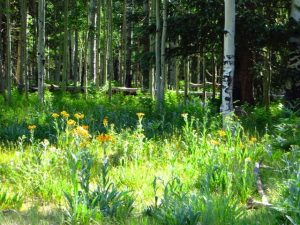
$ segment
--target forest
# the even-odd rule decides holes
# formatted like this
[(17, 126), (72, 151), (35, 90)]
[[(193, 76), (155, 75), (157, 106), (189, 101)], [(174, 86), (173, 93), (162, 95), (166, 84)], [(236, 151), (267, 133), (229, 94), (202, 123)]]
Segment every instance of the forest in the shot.
[(0, 224), (7, 225), (98, 224), (155, 225), (300, 225), (300, 0), (36, 0), (0, 0)]

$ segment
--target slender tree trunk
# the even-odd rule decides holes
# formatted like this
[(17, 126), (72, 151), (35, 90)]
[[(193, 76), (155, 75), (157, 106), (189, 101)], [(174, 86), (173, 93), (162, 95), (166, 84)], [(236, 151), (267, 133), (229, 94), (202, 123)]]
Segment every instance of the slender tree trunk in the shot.
[(165, 64), (166, 58), (166, 48), (167, 30), (167, 0), (163, 0), (163, 27), (162, 32), (161, 51), (161, 77), (163, 77), (159, 80), (161, 81), (159, 93), (160, 93), (160, 97), (159, 100), (161, 103), (159, 104), (163, 104), (164, 100), (164, 96), (165, 82), (167, 85), (166, 76), (167, 78), (166, 71), (166, 62)]
[(20, 82), (22, 91), (24, 86), (25, 88), (25, 93), (27, 97), (28, 88), (27, 83), (27, 0), (20, 0), (21, 22), (21, 29), (20, 33), (21, 39), (21, 67), (20, 65), (21, 72), (20, 76), (21, 76)]
[(112, 0), (108, 0), (107, 4), (108, 12), (108, 61), (109, 77), (108, 75), (109, 83), (109, 99), (111, 102), (112, 94), (112, 88), (113, 70), (113, 63), (112, 46), (112, 10)]
[(108, 33), (107, 18), (107, 3), (105, 0), (103, 3), (103, 17), (104, 25), (105, 25), (103, 29), (104, 29), (103, 31), (104, 47), (103, 46), (104, 51), (102, 63), (103, 72), (102, 77), (103, 75), (102, 79), (103, 85), (107, 85), (108, 73), (107, 66), (108, 68), (107, 59), (107, 48), (108, 38), (107, 31)]
[(39, 0), (38, 21), (38, 69), (38, 94), (40, 103), (44, 103), (44, 88), (45, 68), (45, 0)]
[(100, 85), (100, 81), (101, 73), (102, 72), (100, 68), (101, 62), (101, 16), (102, 0), (98, 0), (97, 9), (97, 21), (96, 25), (97, 29), (96, 36), (96, 68), (95, 81), (97, 89), (99, 89)]
[[(150, 37), (147, 31), (144, 35), (143, 38), (143, 54), (144, 56), (142, 60), (144, 61), (141, 63), (142, 71), (143, 89), (148, 89), (149, 87), (149, 64), (147, 54), (149, 52), (150, 48)], [(144, 29), (147, 29), (149, 25), (149, 11), (150, 13), (149, 6), (149, 0), (143, 0), (143, 6), (144, 14), (143, 25)]]
[(232, 92), (233, 86), (234, 67), (235, 55), (235, 0), (225, 0), (225, 26), (224, 33), (225, 31), (224, 38), (224, 63), (222, 85), (222, 100), (221, 111), (223, 114), (223, 125), (226, 126), (226, 118), (230, 115), (233, 110)]
[(88, 38), (89, 42), (89, 58), (88, 65), (89, 77), (91, 77), (94, 81), (94, 85), (96, 80), (95, 76), (96, 72), (95, 74), (95, 39), (96, 21), (96, 0), (90, 0), (89, 22), (89, 34)]
[(184, 61), (183, 69), (184, 71), (184, 104), (186, 105), (188, 101), (189, 89), (189, 83), (190, 85), (189, 76), (189, 60), (187, 57)]
[[(153, 100), (155, 97), (155, 66), (153, 65), (151, 65), (150, 75), (149, 82), (149, 86), (150, 94)], [(155, 52), (155, 45), (156, 33), (154, 36), (153, 33), (150, 37), (150, 51), (151, 53)], [(156, 0), (151, 0), (151, 18), (155, 18), (156, 16)], [(151, 25), (151, 20), (149, 22)]]
[(125, 83), (126, 87), (131, 87), (132, 85), (133, 76), (132, 75), (132, 67), (131, 63), (132, 51), (131, 47), (132, 35), (132, 24), (131, 19), (133, 7), (132, 2), (132, 0), (125, 0), (126, 2), (126, 42), (125, 46), (126, 56), (126, 68), (125, 74), (126, 72)]
[[(0, 32), (0, 94), (2, 94), (5, 98), (5, 77), (3, 67), (5, 63), (3, 61), (3, 39), (2, 32)], [(0, 10), (0, 30), (2, 30), (3, 14), (2, 10)], [(4, 8), (2, 2), (0, 2), (0, 8)]]
[(212, 76), (213, 74), (212, 79), (212, 99), (215, 100), (216, 96), (216, 82), (217, 72), (217, 68), (215, 56), (215, 55), (213, 51), (212, 58)]
[(15, 74), (15, 78), (18, 89), (21, 91), (21, 84), (22, 80), (21, 75), (21, 47), (22, 43), (20, 42), (22, 42), (21, 37), (21, 32), (20, 32), (18, 37), (18, 41), (17, 56), (17, 64)]
[(10, 7), (10, 0), (6, 0), (6, 35), (7, 33), (6, 42), (6, 84), (7, 100), (8, 104), (11, 104), (11, 99), (12, 73), (12, 68), (11, 49), (11, 26)]
[(63, 44), (64, 42), (63, 48), (64, 46), (63, 57), (63, 64), (62, 83), (62, 90), (64, 91), (66, 90), (68, 74), (68, 68), (69, 62), (68, 64), (69, 58), (69, 50), (68, 43), (69, 31), (68, 27), (69, 21), (69, 0), (64, 0), (64, 39)]
[(272, 69), (271, 58), (271, 54), (272, 56), (271, 50), (267, 50), (267, 51), (265, 54), (265, 68), (266, 68), (263, 74), (263, 103), (267, 111), (268, 109), (269, 111), (270, 103), (270, 95), (271, 79)]
[(202, 53), (202, 58), (203, 56), (202, 63), (202, 71), (203, 69), (202, 73), (203, 79), (202, 77), (203, 81), (203, 101), (205, 105), (206, 99), (206, 64), (205, 55), (206, 54)]
[(77, 86), (77, 82), (79, 81), (79, 38), (78, 29), (75, 29), (74, 38), (74, 49), (75, 47), (74, 54), (74, 66), (73, 70), (74, 76), (74, 85)]
[(157, 109), (160, 110), (162, 109), (162, 103), (163, 105), (162, 99), (162, 95), (160, 91), (162, 90), (163, 80), (163, 78), (161, 72), (161, 29), (160, 10), (160, 0), (156, 0), (156, 36), (155, 45), (156, 65), (156, 95), (157, 105)]
[[(285, 86), (285, 99), (290, 102), (290, 104), (295, 100), (299, 99), (300, 97), (300, 65), (299, 61), (300, 49), (300, 39), (299, 33), (297, 28), (295, 32), (289, 39), (289, 48), (290, 50), (289, 55), (289, 59), (287, 67), (286, 81)], [(292, 0), (290, 18), (291, 22), (294, 27), (299, 26), (300, 22), (300, 0)]]

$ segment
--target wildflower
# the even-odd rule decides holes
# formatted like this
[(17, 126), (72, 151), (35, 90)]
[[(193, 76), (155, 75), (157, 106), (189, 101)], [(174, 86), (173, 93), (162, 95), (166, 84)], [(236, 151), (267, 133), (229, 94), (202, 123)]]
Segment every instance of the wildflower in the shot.
[(73, 130), (74, 134), (79, 135), (77, 136), (85, 137), (85, 138), (89, 137), (89, 133), (87, 129), (86, 130), (83, 126), (79, 126), (77, 127)]
[(257, 140), (257, 138), (253, 137), (251, 137), (250, 141), (252, 144), (256, 142)]
[(72, 126), (76, 124), (77, 123), (73, 120), (71, 119), (67, 121), (67, 124), (68, 126)]
[(89, 126), (87, 125), (83, 125), (81, 126), (84, 130), (88, 130), (89, 128)]
[(97, 140), (102, 143), (109, 142), (114, 142), (114, 140), (112, 136), (107, 134), (101, 134), (97, 136), (96, 139)]
[(52, 117), (55, 119), (59, 117), (59, 114), (55, 113), (52, 113)]
[(103, 122), (103, 126), (106, 127), (107, 127), (108, 123), (108, 118), (106, 117), (104, 117)]
[(139, 112), (135, 114), (139, 117), (139, 118), (144, 116), (145, 114), (143, 112)]
[(41, 145), (46, 149), (50, 144), (49, 140), (48, 139), (44, 139), (42, 143), (41, 141)]
[(29, 131), (32, 132), (36, 129), (36, 125), (29, 125), (28, 128)]
[(84, 148), (85, 147), (86, 147), (91, 143), (87, 140), (82, 140), (84, 141), (80, 142), (80, 147)]
[(209, 142), (213, 145), (220, 145), (220, 142), (216, 140), (213, 139)]
[(251, 157), (247, 157), (245, 160), (246, 163), (251, 162), (251, 160), (252, 162)]
[(218, 134), (221, 138), (222, 137), (226, 136), (226, 132), (223, 130), (218, 130)]
[(84, 114), (78, 113), (77, 113), (73, 115), (75, 116), (74, 117), (77, 119), (83, 119), (84, 118)]
[(60, 114), (65, 118), (68, 118), (70, 116), (66, 111), (62, 111)]
[(182, 113), (181, 116), (185, 119), (187, 119), (188, 115), (188, 113)]

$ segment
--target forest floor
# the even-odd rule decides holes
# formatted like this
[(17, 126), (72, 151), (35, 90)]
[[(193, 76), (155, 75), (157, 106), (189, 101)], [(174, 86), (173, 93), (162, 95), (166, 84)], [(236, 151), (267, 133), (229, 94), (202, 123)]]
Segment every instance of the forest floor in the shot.
[(300, 120), (299, 113), (286, 108), (279, 102), (272, 104), (268, 111), (263, 107), (242, 106), (240, 116), (233, 116), (228, 129), (222, 130), (222, 119), (218, 111), (218, 102), (207, 102), (204, 107), (197, 98), (190, 99), (186, 105), (172, 92), (167, 93), (165, 106), (163, 112), (156, 112), (154, 103), (150, 97), (140, 94), (133, 96), (114, 95), (110, 103), (104, 93), (92, 93), (87, 100), (81, 95), (47, 93), (45, 106), (39, 105), (36, 94), (31, 94), (28, 100), (14, 92), (13, 106), (6, 106), (1, 99), (0, 104), (4, 105), (0, 110), (0, 177), (1, 181), (0, 194), (0, 224), (163, 224), (170, 225), (193, 224), (271, 224), (300, 224)]

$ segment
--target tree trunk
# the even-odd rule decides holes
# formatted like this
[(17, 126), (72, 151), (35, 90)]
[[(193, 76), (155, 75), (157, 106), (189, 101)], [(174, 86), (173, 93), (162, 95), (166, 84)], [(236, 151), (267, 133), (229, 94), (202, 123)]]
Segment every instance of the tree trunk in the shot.
[(160, 101), (162, 105), (164, 101), (164, 96), (165, 82), (167, 85), (166, 77), (167, 79), (166, 66), (166, 62), (165, 64), (166, 58), (166, 48), (167, 30), (167, 0), (163, 0), (163, 27), (162, 32), (161, 51), (161, 82), (160, 86), (161, 90), (159, 91), (160, 93), (160, 97), (159, 101)]
[[(142, 70), (143, 89), (148, 89), (149, 87), (149, 66), (150, 64), (147, 56), (150, 50), (150, 37), (148, 33), (149, 32), (145, 32), (143, 38), (142, 43), (143, 41), (143, 56), (141, 64)], [(150, 13), (149, 6), (149, 0), (143, 0), (143, 6), (144, 14), (143, 25), (144, 29), (147, 29), (149, 25), (149, 11)]]
[(240, 102), (238, 103), (243, 103), (254, 104), (253, 81), (253, 75), (251, 71), (251, 69), (253, 66), (252, 57), (252, 53), (245, 39), (239, 36), (238, 41), (239, 45), (238, 45), (236, 53), (237, 57), (236, 58), (236, 71), (234, 79), (234, 91), (233, 96), (234, 100), (238, 100)]
[(203, 88), (203, 101), (205, 105), (206, 99), (206, 64), (205, 55), (202, 51), (202, 58), (203, 56), (202, 63), (202, 72)]
[(222, 85), (222, 104), (220, 109), (223, 114), (223, 125), (226, 126), (226, 118), (230, 115), (233, 110), (233, 104), (232, 95), (234, 71), (235, 51), (235, 0), (225, 0), (225, 26), (224, 33), (225, 31), (224, 38), (224, 61)]
[(271, 78), (272, 72), (271, 55), (272, 55), (271, 50), (267, 50), (267, 51), (265, 54), (265, 68), (263, 75), (263, 103), (267, 111), (268, 109), (269, 111), (270, 103), (270, 96)]
[[(5, 77), (3, 69), (4, 64), (3, 61), (3, 39), (2, 32), (0, 32), (0, 94), (5, 95)], [(2, 25), (3, 15), (2, 10), (0, 10), (0, 30), (2, 30)], [(3, 4), (4, 3), (0, 2), (0, 8), (3, 8)]]
[(69, 58), (69, 53), (68, 40), (69, 34), (68, 36), (69, 31), (68, 27), (69, 21), (68, 22), (69, 12), (69, 0), (64, 0), (64, 39), (63, 44), (64, 42), (63, 60), (63, 64), (62, 83), (62, 90), (64, 91), (66, 90), (68, 74), (68, 68), (69, 62), (68, 64)]
[(88, 39), (89, 43), (89, 56), (88, 65), (89, 77), (93, 79), (95, 84), (96, 79), (95, 78), (95, 38), (96, 22), (95, 18), (96, 14), (96, 0), (92, 0), (90, 1), (89, 20), (89, 35)]
[(44, 103), (44, 87), (45, 67), (45, 0), (39, 0), (38, 21), (38, 95), (40, 103)]
[[(155, 97), (155, 66), (153, 65), (151, 65), (150, 75), (149, 82), (149, 87), (151, 98), (154, 99)], [(153, 33), (150, 37), (150, 51), (151, 53), (155, 52), (155, 45), (156, 33), (154, 36)], [(151, 17), (154, 18), (155, 18), (156, 14), (156, 0), (151, 0)], [(150, 21), (149, 21), (150, 23), (152, 22)]]
[(74, 54), (74, 66), (73, 70), (74, 76), (74, 85), (77, 86), (77, 82), (79, 81), (79, 65), (78, 67), (79, 63), (79, 38), (78, 29), (75, 29), (74, 45), (75, 49)]
[(184, 104), (186, 105), (188, 101), (189, 89), (190, 80), (189, 78), (190, 74), (188, 73), (190, 73), (189, 68), (189, 61), (188, 56), (184, 61), (183, 69), (184, 71)]
[(111, 102), (112, 94), (112, 88), (113, 70), (113, 63), (112, 46), (112, 9), (112, 0), (108, 0), (107, 4), (108, 14), (108, 57), (107, 55), (108, 61), (108, 69), (109, 91), (109, 99)]
[[(300, 98), (300, 59), (299, 61), (300, 55), (300, 38), (299, 33), (297, 28), (294, 34), (290, 37), (289, 42), (289, 48), (290, 50), (289, 55), (289, 59), (287, 67), (286, 81), (285, 86), (285, 99), (291, 103), (295, 100)], [(300, 0), (292, 0), (291, 11), (290, 15), (291, 23), (294, 27), (298, 27), (299, 26), (300, 18)]]
[(103, 17), (104, 25), (103, 36), (104, 42), (103, 40), (104, 45), (103, 49), (104, 49), (102, 64), (103, 71), (102, 78), (102, 84), (105, 85), (107, 84), (107, 50), (108, 37), (107, 32), (107, 27), (108, 29), (107, 22), (107, 3), (105, 0), (103, 3)]
[(131, 63), (132, 51), (131, 47), (132, 35), (132, 23), (131, 19), (133, 7), (132, 2), (132, 0), (125, 0), (126, 2), (126, 42), (125, 46), (126, 56), (126, 68), (125, 75), (126, 73), (125, 82), (126, 87), (131, 87), (132, 85), (133, 76), (132, 75), (132, 67)]
[(98, 90), (100, 86), (100, 82), (101, 72), (102, 72), (100, 68), (101, 60), (101, 16), (102, 0), (98, 0), (97, 9), (97, 18), (96, 29), (97, 27), (96, 36), (96, 63), (95, 82), (97, 88)]
[(10, 0), (6, 0), (6, 41), (6, 84), (7, 100), (8, 104), (11, 104), (11, 89), (12, 83), (11, 85), (12, 79), (12, 68), (11, 49), (11, 26), (10, 7)]
[(162, 90), (163, 80), (161, 72), (161, 30), (160, 11), (160, 0), (156, 0), (156, 35), (155, 46), (156, 66), (156, 91), (157, 109), (160, 110), (161, 110), (163, 102), (162, 101), (162, 95), (160, 91)]

